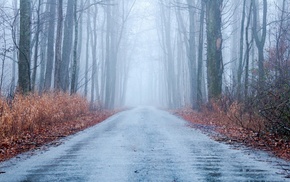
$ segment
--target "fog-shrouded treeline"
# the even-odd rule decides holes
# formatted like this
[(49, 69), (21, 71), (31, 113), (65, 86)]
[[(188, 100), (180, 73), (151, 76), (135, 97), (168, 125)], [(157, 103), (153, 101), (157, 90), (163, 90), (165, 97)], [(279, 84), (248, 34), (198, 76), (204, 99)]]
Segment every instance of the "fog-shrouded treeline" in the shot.
[[(111, 108), (123, 106), (127, 103), (138, 104), (152, 104), (165, 107), (176, 108), (187, 106), (196, 109), (207, 102), (223, 98), (225, 104), (236, 102), (242, 103), (248, 108), (253, 105), (260, 106), (262, 114), (270, 118), (268, 111), (278, 110), (277, 116), (289, 108), (290, 69), (289, 52), (290, 1), (284, 0), (126, 0), (12, 0), (8, 1), (0, 0), (0, 41), (1, 45), (0, 58), (0, 87), (2, 95), (11, 96), (17, 91), (25, 93), (30, 92), (62, 91), (72, 93), (79, 93), (88, 98), (92, 103), (96, 103), (106, 108)], [(281, 109), (279, 103), (284, 103)]]
[(17, 0), (5, 1), (3, 0), (0, 7), (1, 35), (1, 81), (0, 86), (2, 95), (11, 96), (17, 91), (22, 93), (35, 92), (59, 91), (68, 92), (72, 94), (78, 92), (85, 96), (93, 103), (100, 104), (107, 108), (123, 105), (125, 98), (125, 90), (129, 64), (127, 57), (130, 43), (127, 38), (128, 30), (129, 18), (136, 0), (125, 0), (119, 1), (107, 0)]
[[(239, 123), (242, 127), (246, 127), (243, 120), (247, 120), (256, 124), (259, 131), (268, 131), (275, 134), (286, 136), (290, 136), (290, 58), (290, 39), (289, 35), (290, 21), (290, 2), (285, 0), (168, 0), (159, 0), (160, 13), (158, 17), (159, 21), (158, 30), (162, 49), (167, 91), (166, 98), (167, 105), (174, 107), (189, 106), (194, 109), (200, 109), (205, 103), (208, 108), (212, 109), (218, 105), (221, 112), (229, 113), (235, 116), (234, 122)], [(262, 116), (266, 122), (260, 126), (256, 120), (257, 116)]]
[(165, 68), (167, 95), (167, 104), (172, 107), (188, 106), (197, 109), (202, 105), (210, 101), (219, 100), (227, 107), (234, 102), (243, 103), (244, 111), (254, 106), (259, 108), (262, 115), (269, 117), (273, 111), (279, 116), (283, 115), (289, 119), (289, 111), (290, 105), (289, 100), (290, 96), (289, 81), (290, 72), (289, 47), (290, 2), (283, 0), (275, 1), (265, 0), (159, 0), (158, 31), (162, 49)]

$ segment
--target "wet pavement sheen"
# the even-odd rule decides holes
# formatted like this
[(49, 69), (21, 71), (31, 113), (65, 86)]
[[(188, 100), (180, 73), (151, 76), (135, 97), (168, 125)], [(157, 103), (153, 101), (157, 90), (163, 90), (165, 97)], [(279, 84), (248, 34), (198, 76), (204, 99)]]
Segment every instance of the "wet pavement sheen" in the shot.
[(289, 167), (289, 163), (269, 156), (261, 151), (261, 153), (246, 149), (235, 149), (231, 146), (211, 140), (210, 138), (199, 131), (188, 126), (188, 123), (166, 112), (149, 107), (142, 107), (122, 112), (93, 127), (61, 141), (63, 143), (56, 147), (52, 146), (45, 150), (43, 149), (36, 151), (34, 155), (28, 153), (8, 161), (0, 163), (0, 171), (6, 172), (0, 175), (0, 182), (29, 182), (60, 181), (66, 182), (77, 181), (103, 181), (163, 181), (167, 182), (184, 181), (263, 181), (290, 181), (289, 179), (284, 178)]

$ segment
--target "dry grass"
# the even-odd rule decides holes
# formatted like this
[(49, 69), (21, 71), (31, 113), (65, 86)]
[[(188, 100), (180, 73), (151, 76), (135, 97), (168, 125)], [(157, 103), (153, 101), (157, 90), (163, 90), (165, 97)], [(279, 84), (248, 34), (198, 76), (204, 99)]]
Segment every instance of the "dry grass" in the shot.
[(205, 114), (205, 116), (210, 116), (214, 118), (213, 123), (218, 126), (221, 126), (229, 128), (233, 127), (235, 128), (239, 127), (255, 132), (260, 133), (266, 130), (265, 125), (265, 119), (261, 117), (258, 113), (253, 110), (250, 111), (250, 108), (246, 113), (244, 110), (245, 106), (241, 103), (236, 102), (238, 101), (232, 102), (233, 103), (227, 105), (225, 109), (224, 105), (226, 104), (222, 104), (223, 101), (219, 100), (221, 101), (211, 102), (212, 108), (213, 109), (207, 109), (205, 106), (202, 111), (202, 114)]
[(4, 98), (0, 98), (0, 134), (1, 138), (9, 138), (13, 136), (19, 136), (26, 132), (32, 132), (39, 129), (39, 128), (44, 127), (69, 120), (88, 113), (89, 109), (89, 105), (85, 99), (77, 95), (70, 96), (69, 94), (61, 93), (49, 93), (41, 95), (33, 94), (24, 96), (22, 95), (16, 95), (12, 101), (8, 101)]
[(14, 99), (8, 102), (5, 98), (0, 98), (0, 162), (6, 160), (19, 154), (31, 150), (36, 149), (48, 143), (52, 143), (60, 138), (76, 133), (101, 122), (117, 112), (115, 111), (104, 110), (92, 111), (89, 110), (89, 104), (87, 100), (77, 95), (71, 95), (63, 93), (48, 93), (41, 95), (33, 94), (24, 96), (22, 95), (16, 95)]
[(203, 107), (201, 112), (197, 112), (189, 108), (184, 108), (173, 112), (176, 114), (191, 122), (207, 126), (214, 126), (215, 130), (225, 136), (221, 138), (214, 138), (218, 140), (243, 143), (249, 146), (269, 151), (280, 157), (285, 159), (290, 160), (290, 142), (279, 135), (275, 135), (267, 130), (267, 123), (266, 119), (259, 115), (260, 114), (256, 111), (249, 109), (245, 113), (245, 106), (236, 102), (233, 102), (226, 107), (225, 108), (221, 101), (211, 102), (210, 107), (206, 106)]

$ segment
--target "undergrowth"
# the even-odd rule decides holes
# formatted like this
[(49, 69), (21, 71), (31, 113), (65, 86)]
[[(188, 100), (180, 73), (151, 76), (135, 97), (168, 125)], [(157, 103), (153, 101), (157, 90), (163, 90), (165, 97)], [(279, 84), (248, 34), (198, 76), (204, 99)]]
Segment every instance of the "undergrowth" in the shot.
[(16, 95), (12, 100), (8, 100), (5, 98), (0, 98), (0, 162), (8, 159), (26, 151), (37, 149), (49, 143), (51, 145), (57, 144), (59, 139), (76, 133), (103, 121), (117, 112), (114, 110), (102, 110), (94, 108), (95, 110), (92, 109), (86, 99), (78, 95), (71, 95), (63, 93), (48, 93), (40, 95), (36, 94), (24, 95)]
[(2, 139), (5, 138), (17, 137), (27, 132), (32, 132), (35, 130), (73, 119), (81, 115), (88, 113), (89, 109), (89, 105), (87, 101), (80, 96), (76, 95), (71, 95), (63, 93), (47, 93), (42, 95), (35, 94), (25, 95), (16, 95), (13, 100), (8, 100), (4, 97), (0, 98), (0, 136)]
[(214, 115), (216, 116), (215, 123), (217, 125), (230, 128), (231, 127), (237, 127), (241, 128), (257, 133), (258, 136), (265, 134), (267, 131), (265, 118), (261, 117), (258, 110), (256, 110), (253, 106), (248, 104), (246, 107), (245, 103), (240, 103), (237, 101), (230, 102), (228, 98), (224, 97), (216, 101), (211, 101), (210, 106), (211, 104), (213, 109), (210, 109), (210, 110), (205, 107), (203, 108), (203, 112), (209, 115)]
[[(199, 124), (213, 126), (217, 132), (222, 134), (227, 138), (215, 138), (218, 140), (243, 143), (247, 145), (255, 148), (259, 148), (264, 150), (271, 151), (276, 155), (280, 157), (285, 159), (290, 160), (290, 148), (289, 135), (286, 135), (279, 130), (272, 130), (275, 128), (286, 125), (283, 120), (274, 120), (280, 122), (278, 126), (273, 122), (267, 118), (264, 117), (254, 101), (246, 103), (240, 103), (234, 100), (232, 102), (228, 97), (224, 97), (220, 99), (209, 103), (201, 108), (201, 112), (195, 111), (189, 108), (184, 108), (174, 112), (181, 116), (186, 120)], [(277, 116), (272, 113), (272, 117)]]

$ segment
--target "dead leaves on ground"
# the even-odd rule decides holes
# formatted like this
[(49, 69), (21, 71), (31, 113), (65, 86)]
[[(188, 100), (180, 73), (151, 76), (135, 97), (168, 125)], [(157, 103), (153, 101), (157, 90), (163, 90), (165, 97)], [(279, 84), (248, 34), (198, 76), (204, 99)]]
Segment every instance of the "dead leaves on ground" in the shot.
[(112, 111), (105, 111), (105, 110), (94, 112), (89, 112), (89, 104), (87, 100), (77, 95), (71, 95), (64, 93), (49, 93), (41, 95), (33, 94), (24, 96), (22, 95), (16, 95), (12, 101), (8, 101), (4, 98), (0, 98), (0, 161), (3, 161), (23, 152), (40, 147), (45, 144), (75, 133), (98, 123), (104, 120), (115, 113)]
[[(197, 112), (187, 108), (176, 111), (173, 111), (173, 113), (180, 116), (184, 119), (195, 124), (193, 125), (199, 127), (195, 127), (202, 130), (208, 133), (217, 132), (221, 135), (212, 134), (214, 140), (230, 143), (242, 143), (250, 147), (272, 152), (274, 154), (279, 157), (280, 157), (289, 161), (290, 159), (290, 145), (289, 141), (282, 138), (274, 135), (267, 132), (256, 131), (251, 128), (251, 129), (240, 126), (236, 123), (232, 122), (230, 118), (225, 114), (218, 112), (213, 111), (211, 112), (207, 111), (203, 112)], [(213, 128), (215, 129), (205, 131), (203, 128)], [(198, 125), (203, 125), (206, 127), (201, 127)]]
[(91, 113), (77, 118), (77, 119), (64, 122), (60, 123), (56, 123), (53, 125), (48, 126), (44, 126), (36, 130), (32, 133), (28, 132), (24, 133), (16, 137), (7, 138), (0, 140), (0, 161), (3, 161), (15, 156), (18, 154), (31, 150), (36, 149), (44, 145), (49, 143), (56, 146), (59, 142), (51, 142), (57, 140), (63, 137), (74, 134), (96, 124), (104, 120), (115, 113), (111, 111), (100, 111), (97, 113)]

